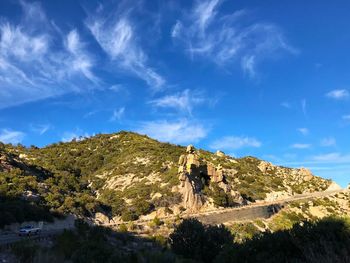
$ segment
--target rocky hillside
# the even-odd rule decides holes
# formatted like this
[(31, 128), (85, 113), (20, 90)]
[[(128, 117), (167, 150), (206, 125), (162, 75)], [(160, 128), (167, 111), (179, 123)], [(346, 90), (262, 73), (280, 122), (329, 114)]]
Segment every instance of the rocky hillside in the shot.
[(306, 168), (296, 169), (277, 166), (253, 157), (233, 158), (219, 151), (215, 153), (197, 149), (192, 146), (185, 147), (159, 142), (148, 137), (129, 132), (120, 132), (115, 134), (102, 134), (89, 138), (82, 138), (66, 143), (53, 144), (43, 148), (6, 145), (0, 145), (0, 199), (7, 201), (0, 204), (0, 212), (6, 212), (7, 216), (1, 219), (0, 226), (13, 221), (25, 220), (40, 217), (36, 214), (23, 212), (19, 206), (29, 205), (38, 208), (37, 212), (47, 211), (58, 214), (70, 213), (93, 218), (97, 215), (127, 221), (131, 221), (150, 214), (178, 214), (222, 207), (228, 207), (263, 200), (272, 200), (289, 196), (294, 194), (326, 190), (332, 182), (313, 175)]

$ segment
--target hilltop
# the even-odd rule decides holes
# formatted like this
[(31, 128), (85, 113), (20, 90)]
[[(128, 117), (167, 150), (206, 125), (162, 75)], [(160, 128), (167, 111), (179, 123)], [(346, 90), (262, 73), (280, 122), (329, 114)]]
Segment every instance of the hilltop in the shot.
[[(41, 218), (49, 219), (48, 214), (73, 214), (102, 221), (132, 221), (142, 217), (148, 217), (204, 211), (221, 207), (230, 207), (265, 200), (269, 201), (298, 194), (325, 190), (334, 185), (331, 181), (315, 176), (308, 170), (304, 168), (297, 169), (277, 166), (254, 157), (234, 158), (219, 151), (215, 153), (203, 150), (160, 142), (146, 136), (131, 132), (121, 132), (112, 134), (101, 134), (88, 138), (75, 139), (67, 143), (60, 142), (41, 148), (33, 146), (29, 148), (2, 143), (0, 151), (0, 195), (4, 201), (0, 208), (7, 216), (1, 218), (1, 225), (13, 222)], [(34, 208), (34, 212), (23, 212), (22, 206)]]

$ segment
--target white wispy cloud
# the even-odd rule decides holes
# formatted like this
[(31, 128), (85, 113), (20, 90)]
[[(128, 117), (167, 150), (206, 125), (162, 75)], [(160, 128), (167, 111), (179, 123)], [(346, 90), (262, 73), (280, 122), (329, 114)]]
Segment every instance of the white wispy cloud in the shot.
[(291, 148), (298, 149), (306, 149), (311, 148), (311, 144), (299, 143), (294, 143), (296, 144), (292, 144), (291, 147)]
[(110, 119), (110, 121), (116, 121), (120, 120), (123, 116), (125, 112), (125, 107), (122, 107), (114, 110)]
[(307, 115), (307, 103), (306, 99), (302, 99), (301, 102), (301, 108), (303, 113), (306, 118)]
[(309, 129), (307, 128), (298, 128), (297, 131), (301, 133), (303, 135), (308, 135), (309, 133)]
[(114, 66), (120, 69), (135, 75), (146, 82), (152, 89), (157, 90), (161, 89), (165, 83), (165, 79), (154, 69), (148, 65), (148, 59), (146, 53), (141, 47), (140, 43), (138, 43), (135, 30), (135, 26), (128, 15), (129, 12), (123, 12), (112, 10), (108, 10), (108, 14), (104, 9), (102, 5), (101, 8), (94, 14), (88, 17), (86, 24), (92, 34), (100, 46), (108, 56), (113, 63), (114, 61)]
[(345, 89), (336, 89), (334, 90), (333, 90), (327, 93), (326, 96), (327, 97), (337, 100), (340, 100), (348, 98), (350, 95), (349, 91)]
[(320, 146), (326, 147), (335, 146), (336, 144), (336, 139), (333, 137), (326, 137), (328, 138), (323, 138), (320, 143), (322, 145)]
[(73, 72), (80, 72), (88, 79), (95, 83), (99, 82), (97, 78), (92, 71), (93, 63), (91, 56), (86, 53), (84, 49), (85, 44), (81, 42), (80, 37), (76, 29), (75, 29), (71, 31), (70, 31), (66, 37), (66, 41), (65, 44), (67, 49), (71, 55), (71, 68)]
[(240, 10), (229, 15), (223, 14), (220, 5), (222, 1), (218, 0), (197, 1), (192, 10), (183, 14), (183, 18), (177, 21), (173, 27), (171, 33), (172, 38), (182, 44), (187, 52), (191, 57), (198, 56), (204, 57), (209, 59), (221, 66), (227, 66), (236, 62), (240, 63), (243, 71), (251, 77), (255, 77), (257, 64), (266, 59), (277, 56), (282, 51), (295, 54), (299, 52), (288, 44), (280, 28), (272, 23), (264, 23), (260, 22), (248, 24), (244, 24), (248, 13), (246, 10)]
[(182, 92), (177, 93), (175, 94), (169, 95), (149, 101), (149, 103), (156, 107), (165, 108), (171, 108), (191, 114), (194, 107), (205, 102), (206, 101), (200, 92), (195, 92), (197, 91), (192, 92), (188, 89), (187, 89)]
[(110, 86), (109, 89), (110, 90), (114, 92), (119, 92), (123, 90), (124, 90), (124, 86), (120, 84), (117, 84)]
[(23, 138), (25, 137), (25, 133), (24, 133), (20, 131), (16, 131), (8, 129), (2, 129), (0, 132), (0, 141), (4, 143), (9, 143), (16, 144), (22, 142)]
[(258, 140), (256, 138), (241, 136), (229, 136), (218, 139), (212, 142), (209, 147), (216, 150), (232, 150), (242, 148), (250, 147), (254, 147), (256, 148), (261, 147), (262, 143)]
[(350, 154), (342, 154), (338, 152), (332, 152), (332, 153), (316, 155), (311, 158), (314, 161), (322, 163), (350, 163)]
[(300, 160), (301, 161), (288, 161), (280, 162), (284, 164), (282, 165), (303, 166), (307, 165), (324, 164), (334, 164), (332, 165), (339, 164), (347, 164), (347, 166), (350, 162), (350, 153), (331, 152), (330, 153), (320, 154), (315, 155), (307, 156), (304, 161)]
[(141, 123), (139, 127), (137, 128), (137, 132), (144, 134), (157, 139), (164, 142), (179, 143), (195, 143), (204, 138), (205, 138), (208, 132), (208, 128), (194, 121), (190, 121), (187, 119), (180, 119), (182, 120), (173, 121), (161, 120), (145, 122)]
[(347, 121), (350, 120), (350, 114), (348, 115), (344, 115), (343, 114), (342, 119)]
[(45, 134), (48, 131), (52, 128), (51, 124), (39, 124), (37, 125), (31, 125), (30, 129), (35, 132), (41, 135)]
[(22, 17), (19, 23), (11, 23), (4, 17), (0, 23), (0, 108), (6, 107), (59, 95), (68, 92), (81, 90), (81, 86), (88, 87), (92, 80), (96, 81), (96, 78), (92, 72), (93, 63), (88, 53), (83, 49), (83, 45), (79, 41), (78, 34), (76, 30), (71, 31), (67, 36), (61, 32), (57, 33), (39, 3), (28, 3), (21, 0), (22, 13)]
[(285, 108), (290, 109), (291, 108), (291, 104), (288, 102), (282, 102), (280, 105)]
[(61, 140), (63, 142), (69, 142), (73, 140), (75, 140), (80, 141), (92, 136), (94, 135), (91, 135), (78, 128), (72, 131), (68, 131), (64, 132), (62, 137)]

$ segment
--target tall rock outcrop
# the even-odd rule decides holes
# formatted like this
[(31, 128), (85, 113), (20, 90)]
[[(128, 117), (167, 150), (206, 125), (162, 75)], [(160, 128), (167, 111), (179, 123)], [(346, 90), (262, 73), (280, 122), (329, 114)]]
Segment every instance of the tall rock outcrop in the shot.
[(200, 164), (198, 157), (195, 153), (193, 145), (189, 145), (186, 150), (186, 154), (180, 156), (179, 163), (178, 174), (180, 182), (180, 191), (183, 197), (183, 204), (184, 208), (189, 209), (187, 210), (194, 211), (199, 210), (202, 206), (204, 202), (201, 192), (203, 185), (200, 175), (196, 171), (196, 169)]
[(224, 170), (220, 164), (216, 166), (214, 164), (201, 160), (192, 145), (189, 145), (186, 150), (186, 154), (180, 155), (179, 162), (178, 174), (180, 182), (179, 191), (183, 196), (182, 205), (189, 211), (198, 211), (205, 203), (208, 196), (204, 196), (202, 192), (205, 186), (206, 186), (212, 189), (212, 184), (216, 184), (220, 188), (228, 195), (229, 195), (240, 204), (243, 200), (239, 193), (232, 190), (229, 184), (225, 180)]

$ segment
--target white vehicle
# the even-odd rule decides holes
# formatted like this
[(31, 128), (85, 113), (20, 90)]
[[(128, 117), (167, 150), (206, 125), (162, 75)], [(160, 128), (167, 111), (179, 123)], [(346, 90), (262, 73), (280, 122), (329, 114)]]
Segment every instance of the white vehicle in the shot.
[(30, 225), (22, 227), (21, 227), (18, 233), (19, 236), (23, 236), (38, 235), (41, 231), (41, 229), (40, 228), (36, 228)]

